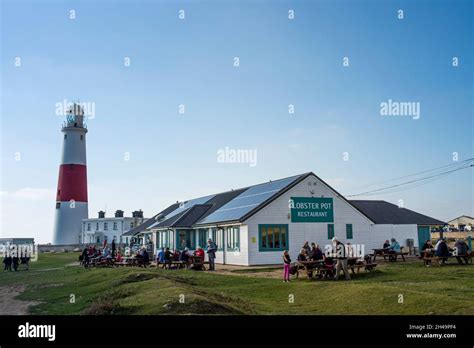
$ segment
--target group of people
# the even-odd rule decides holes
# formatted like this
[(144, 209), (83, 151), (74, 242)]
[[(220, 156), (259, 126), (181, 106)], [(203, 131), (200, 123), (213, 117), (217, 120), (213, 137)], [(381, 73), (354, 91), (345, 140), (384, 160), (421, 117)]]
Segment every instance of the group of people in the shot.
[(446, 263), (449, 257), (455, 256), (459, 264), (468, 264), (469, 258), (468, 260), (469, 247), (467, 243), (462, 239), (457, 239), (454, 245), (454, 249), (451, 251), (456, 251), (455, 255), (451, 252), (446, 240), (446, 238), (440, 238), (437, 243), (433, 246), (431, 240), (427, 240), (424, 244), (421, 251), (421, 255), (424, 259), (424, 265), (428, 267), (432, 264), (430, 258), (434, 256), (438, 257), (443, 265)]
[(389, 240), (385, 240), (385, 241), (383, 245), (383, 252), (388, 254), (389, 258), (389, 261), (396, 261), (396, 254), (401, 252), (401, 247), (397, 240), (395, 238), (391, 238), (390, 243)]
[(96, 248), (96, 245), (85, 246), (79, 258), (80, 263), (86, 268), (92, 263), (102, 259), (111, 260), (113, 259), (118, 262), (122, 260), (122, 256), (120, 252), (116, 250), (116, 246), (115, 241), (112, 241), (110, 249), (105, 242), (102, 248)]
[[(326, 275), (327, 275), (335, 280), (338, 280), (340, 272), (343, 271), (346, 281), (351, 279), (348, 269), (348, 257), (350, 257), (352, 248), (349, 246), (344, 244), (335, 236), (332, 240), (332, 253), (323, 253), (319, 245), (313, 242), (310, 247), (309, 241), (305, 241), (297, 257), (297, 262), (316, 261), (322, 261), (322, 266)], [(283, 253), (283, 261), (284, 265), (283, 280), (285, 282), (289, 282), (292, 269), (291, 265), (292, 261), (287, 249)], [(308, 275), (312, 274), (312, 263), (310, 262), (305, 265)], [(336, 260), (336, 264), (334, 268), (334, 260)]]
[(26, 270), (29, 270), (29, 262), (30, 258), (28, 257), (24, 257), (12, 256), (8, 255), (4, 257), (3, 261), (4, 267), (4, 271), (18, 271), (19, 264), (24, 264), (26, 268)]
[(165, 265), (170, 265), (172, 261), (180, 261), (186, 264), (186, 268), (190, 268), (193, 265), (192, 258), (193, 257), (199, 258), (201, 266), (205, 261), (205, 254), (208, 253), (209, 267), (210, 272), (215, 270), (215, 263), (217, 247), (216, 243), (209, 239), (207, 243), (206, 251), (199, 245), (192, 253), (186, 246), (181, 252), (176, 249), (172, 251), (168, 247), (157, 250), (156, 255), (156, 260), (157, 268), (160, 264)]

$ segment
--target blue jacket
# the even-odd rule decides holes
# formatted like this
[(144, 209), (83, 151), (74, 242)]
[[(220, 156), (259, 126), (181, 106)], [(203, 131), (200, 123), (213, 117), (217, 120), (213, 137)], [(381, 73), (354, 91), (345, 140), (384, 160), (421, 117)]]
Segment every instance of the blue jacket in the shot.
[(400, 252), (401, 250), (401, 248), (398, 242), (396, 241), (394, 242), (392, 242), (390, 246), (390, 249), (396, 252)]

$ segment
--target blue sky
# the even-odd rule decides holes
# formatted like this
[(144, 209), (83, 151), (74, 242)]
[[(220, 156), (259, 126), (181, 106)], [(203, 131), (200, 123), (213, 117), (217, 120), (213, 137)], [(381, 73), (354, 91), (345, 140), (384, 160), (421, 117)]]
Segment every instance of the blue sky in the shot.
[[(55, 104), (65, 99), (95, 102), (96, 117), (88, 121), (87, 145), (90, 217), (106, 207), (108, 216), (119, 208), (129, 212), (141, 208), (148, 217), (175, 201), (204, 195), (309, 171), (314, 172), (344, 194), (357, 193), (362, 186), (452, 163), (452, 152), (458, 152), (460, 161), (473, 156), (473, 6), (471, 1), (101, 1), (2, 1), (1, 6), (1, 156), (1, 229), (2, 236), (35, 236), (39, 242), (51, 241), (56, 187), (61, 148), (61, 117), (55, 115)], [(402, 198), (406, 207), (440, 219), (450, 219), (463, 214), (474, 214), (472, 168), (426, 185), (398, 193), (366, 197), (396, 202)], [(380, 103), (389, 100), (420, 102), (421, 118), (380, 116)], [(257, 149), (258, 161), (255, 167), (240, 163), (217, 163), (217, 151), (226, 147), (234, 149)], [(404, 20), (396, 19), (399, 8), (404, 10)], [(349, 57), (350, 67), (343, 67), (342, 57)], [(459, 67), (452, 67), (452, 57), (459, 57)], [(178, 114), (178, 104), (185, 104), (185, 114)], [(287, 19), (289, 9), (296, 11), (294, 20)], [(288, 104), (295, 105), (295, 114), (288, 114)], [(240, 67), (233, 67), (234, 57), (240, 57)], [(180, 9), (185, 10), (185, 20), (177, 18)], [(69, 10), (75, 10), (76, 20), (69, 19)], [(21, 57), (21, 67), (15, 67), (15, 57)], [(130, 57), (130, 67), (124, 67), (124, 57)], [(343, 152), (349, 152), (349, 161), (343, 161)], [(19, 151), (22, 160), (14, 160)]]

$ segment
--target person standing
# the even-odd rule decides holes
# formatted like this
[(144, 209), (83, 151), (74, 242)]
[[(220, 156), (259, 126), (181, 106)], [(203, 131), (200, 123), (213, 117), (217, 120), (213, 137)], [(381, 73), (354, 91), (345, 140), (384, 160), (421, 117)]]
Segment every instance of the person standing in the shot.
[(209, 269), (210, 271), (214, 271), (215, 269), (215, 260), (216, 256), (215, 254), (217, 250), (217, 245), (211, 240), (213, 239), (208, 239), (207, 254), (208, 254), (209, 262)]
[(111, 249), (111, 257), (114, 258), (115, 258), (116, 247), (115, 238), (112, 240)]
[(287, 250), (286, 249), (283, 253), (284, 270), (283, 277), (283, 282), (290, 282), (290, 271), (291, 259)]
[(345, 245), (341, 242), (335, 237), (332, 239), (333, 245), (333, 250), (335, 250), (336, 260), (337, 258), (336, 269), (336, 273), (334, 277), (335, 280), (338, 280), (338, 277), (341, 269), (343, 270), (345, 277), (346, 281), (351, 279), (350, 275), (348, 271), (348, 264)]

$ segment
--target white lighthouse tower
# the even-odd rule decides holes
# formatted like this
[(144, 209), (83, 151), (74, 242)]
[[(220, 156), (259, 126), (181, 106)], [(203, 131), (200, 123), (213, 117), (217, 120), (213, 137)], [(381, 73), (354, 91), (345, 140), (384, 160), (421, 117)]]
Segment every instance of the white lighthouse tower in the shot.
[(62, 128), (63, 136), (63, 141), (62, 156), (60, 165), (56, 199), (55, 219), (53, 239), (53, 244), (58, 245), (64, 245), (79, 244), (82, 224), (82, 219), (88, 219), (87, 177), (86, 156), (86, 137), (87, 129), (84, 123), (84, 113), (82, 108), (78, 104), (74, 104), (67, 110), (67, 119)]

